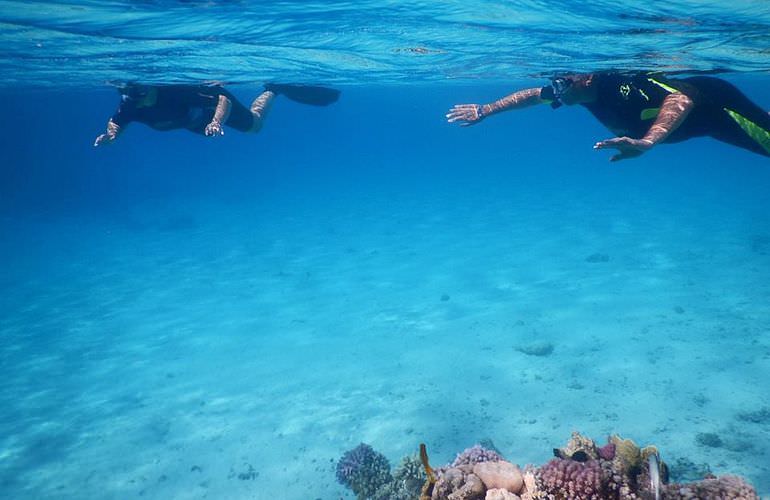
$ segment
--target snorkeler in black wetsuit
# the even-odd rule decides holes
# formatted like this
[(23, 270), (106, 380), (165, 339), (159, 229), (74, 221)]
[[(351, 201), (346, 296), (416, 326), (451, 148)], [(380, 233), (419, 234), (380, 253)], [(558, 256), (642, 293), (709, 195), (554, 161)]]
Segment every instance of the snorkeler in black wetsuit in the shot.
[(284, 94), (294, 101), (321, 106), (337, 101), (339, 91), (322, 87), (281, 84), (267, 84), (264, 91), (256, 98), (247, 110), (230, 92), (218, 85), (148, 85), (130, 84), (118, 89), (121, 93), (121, 105), (108, 122), (107, 131), (96, 138), (94, 146), (108, 144), (115, 140), (128, 123), (140, 122), (160, 131), (183, 129), (207, 136), (224, 135), (223, 125), (245, 132), (258, 132), (261, 128), (272, 101), (276, 94)]
[(462, 126), (472, 125), (492, 114), (507, 110), (524, 108), (534, 104), (547, 103), (556, 109), (562, 105), (581, 104), (618, 137), (598, 142), (594, 145), (595, 149), (615, 148), (620, 152), (611, 157), (611, 161), (633, 158), (642, 154), (657, 144), (678, 142), (695, 137), (708, 136), (765, 156), (770, 156), (770, 115), (751, 101), (730, 83), (713, 77), (667, 78), (657, 73), (635, 72), (628, 73), (609, 71), (589, 74), (577, 74), (555, 78), (549, 86), (521, 90), (490, 104), (467, 104), (455, 105), (446, 116), (450, 123), (460, 122)]

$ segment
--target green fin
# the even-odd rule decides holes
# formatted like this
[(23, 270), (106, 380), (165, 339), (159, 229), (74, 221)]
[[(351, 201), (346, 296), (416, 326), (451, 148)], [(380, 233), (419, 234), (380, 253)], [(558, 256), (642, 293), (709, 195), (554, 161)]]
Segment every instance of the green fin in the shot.
[(748, 135), (770, 154), (770, 132), (736, 112), (727, 108), (723, 108), (738, 124)]

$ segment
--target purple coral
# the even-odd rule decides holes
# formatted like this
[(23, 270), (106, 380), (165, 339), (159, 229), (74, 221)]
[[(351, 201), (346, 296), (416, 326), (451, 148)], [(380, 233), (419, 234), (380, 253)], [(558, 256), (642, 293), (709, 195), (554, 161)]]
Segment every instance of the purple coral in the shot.
[(608, 460), (613, 460), (615, 456), (616, 450), (616, 445), (613, 443), (609, 443), (602, 447), (598, 447), (596, 451), (598, 455), (601, 459)]
[(583, 462), (561, 459), (553, 459), (538, 470), (538, 481), (541, 489), (548, 493), (550, 498), (569, 500), (601, 500), (605, 498), (604, 491), (602, 467), (598, 460), (590, 460)]
[(484, 447), (479, 444), (478, 444), (466, 449), (457, 455), (454, 461), (452, 462), (451, 467), (457, 467), (463, 465), (472, 465), (478, 463), (490, 461), (501, 461), (505, 459), (500, 454), (493, 450)]
[(373, 496), (377, 489), (392, 480), (390, 473), (390, 465), (386, 457), (367, 444), (361, 443), (356, 447), (344, 453), (337, 464), (336, 473), (337, 480), (342, 484), (348, 487), (361, 498), (367, 498)]

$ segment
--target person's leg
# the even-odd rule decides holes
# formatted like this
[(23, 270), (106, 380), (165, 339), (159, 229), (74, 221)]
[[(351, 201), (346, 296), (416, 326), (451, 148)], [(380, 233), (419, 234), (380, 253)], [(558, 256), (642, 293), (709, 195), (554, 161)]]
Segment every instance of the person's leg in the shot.
[(251, 112), (232, 94), (223, 92), (223, 94), (230, 100), (230, 107), (229, 114), (224, 124), (231, 128), (235, 129), (242, 132), (248, 132), (252, 129), (254, 120)]
[(258, 132), (261, 128), (275, 96), (274, 92), (268, 90), (259, 95), (252, 103), (250, 107), (250, 112), (253, 117), (253, 121), (250, 132)]
[(711, 77), (693, 77), (684, 79), (694, 85), (698, 90), (702, 101), (697, 105), (710, 107), (711, 122), (709, 126), (709, 135), (716, 139), (770, 157), (770, 115), (764, 110), (754, 103), (738, 89), (730, 83), (723, 80)]

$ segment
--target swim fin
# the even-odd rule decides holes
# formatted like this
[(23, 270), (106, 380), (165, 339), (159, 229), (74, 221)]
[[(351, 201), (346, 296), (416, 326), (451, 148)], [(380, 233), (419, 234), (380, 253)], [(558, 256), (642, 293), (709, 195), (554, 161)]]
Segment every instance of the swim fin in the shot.
[(299, 103), (317, 106), (326, 106), (337, 101), (341, 92), (335, 89), (318, 86), (295, 84), (287, 84), (269, 83), (264, 85), (265, 90), (286, 96), (289, 99)]

